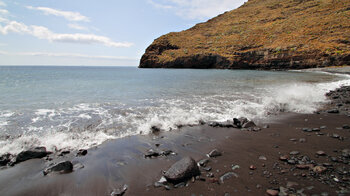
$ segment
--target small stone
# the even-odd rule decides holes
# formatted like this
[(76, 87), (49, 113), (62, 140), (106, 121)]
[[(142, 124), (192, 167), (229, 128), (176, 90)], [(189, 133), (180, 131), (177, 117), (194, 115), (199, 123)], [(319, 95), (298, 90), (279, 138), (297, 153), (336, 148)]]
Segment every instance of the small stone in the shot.
[(219, 183), (219, 179), (217, 178), (209, 178), (209, 182), (212, 183)]
[(73, 164), (69, 161), (65, 161), (61, 162), (51, 167), (46, 169), (43, 171), (44, 175), (47, 175), (48, 173), (55, 172), (64, 173), (68, 173), (73, 171)]
[(211, 171), (212, 169), (212, 167), (208, 166), (210, 167), (202, 167), (203, 170), (207, 171)]
[(304, 138), (300, 138), (299, 141), (301, 143), (305, 143), (306, 141), (306, 139)]
[(286, 162), (289, 164), (294, 165), (296, 164), (296, 161), (292, 159), (290, 159)]
[(277, 196), (279, 193), (279, 191), (271, 189), (267, 189), (269, 190), (266, 190), (266, 193), (270, 196)]
[(297, 155), (301, 153), (298, 151), (293, 151), (288, 154), (293, 155)]
[(157, 135), (160, 133), (161, 129), (160, 128), (156, 126), (152, 126), (151, 129), (151, 133)]
[(258, 184), (256, 186), (257, 189), (261, 189), (262, 187), (262, 185)]
[(345, 125), (344, 124), (342, 128), (345, 129), (350, 129), (350, 126), (346, 124)]
[(303, 128), (302, 130), (305, 132), (312, 132), (312, 130), (308, 128)]
[(334, 138), (338, 139), (340, 136), (340, 135), (333, 133), (332, 136), (332, 138)]
[(315, 153), (319, 156), (325, 156), (327, 154), (323, 151), (318, 151)]
[(174, 188), (181, 188), (186, 186), (186, 183), (184, 182), (180, 182), (182, 183), (179, 183), (175, 185), (174, 184)]
[(242, 127), (243, 128), (257, 127), (256, 126), (256, 125), (253, 121), (249, 121), (245, 123), (244, 123)]
[(227, 173), (226, 173), (220, 177), (220, 182), (223, 183), (224, 183), (224, 181), (230, 178), (235, 177), (237, 178), (239, 176), (235, 173), (233, 172), (229, 172)]
[(209, 157), (217, 157), (222, 155), (222, 154), (219, 150), (215, 149), (213, 150), (206, 155)]
[(335, 109), (331, 109), (333, 110), (329, 110), (326, 112), (334, 114), (339, 113), (339, 110)]
[(313, 128), (312, 131), (315, 132), (319, 132), (320, 130), (320, 128)]
[(111, 196), (120, 196), (124, 195), (128, 188), (129, 187), (125, 184), (122, 188), (114, 190), (111, 194)]
[(288, 155), (282, 155), (282, 157), (281, 155), (279, 159), (282, 161), (288, 161), (289, 157)]
[(184, 180), (189, 179), (200, 174), (200, 173), (199, 169), (195, 161), (190, 157), (185, 157), (172, 165), (165, 173), (164, 176), (167, 180), (167, 181), (176, 183), (184, 181)]
[(268, 124), (266, 125), (263, 126), (264, 129), (268, 129), (270, 127)]
[(308, 169), (313, 168), (313, 165), (311, 164), (300, 164), (296, 165), (296, 168), (301, 169)]
[(263, 160), (266, 161), (268, 159), (264, 156), (259, 156), (259, 160)]
[(291, 188), (295, 186), (298, 186), (299, 184), (295, 182), (289, 181), (288, 181), (286, 186), (288, 187), (286, 188)]
[(326, 171), (328, 169), (326, 167), (322, 166), (315, 166), (313, 169), (314, 172), (318, 173), (322, 173)]
[(257, 169), (254, 165), (250, 165), (249, 169), (252, 170), (256, 170)]
[(292, 138), (290, 139), (289, 140), (294, 142), (298, 140), (296, 138)]
[(232, 170), (235, 170), (240, 168), (240, 166), (238, 165), (232, 165)]
[(198, 162), (198, 166), (205, 167), (206, 167), (206, 166), (209, 161), (209, 159), (203, 159)]
[(76, 156), (84, 156), (89, 152), (85, 149), (80, 149), (77, 154)]

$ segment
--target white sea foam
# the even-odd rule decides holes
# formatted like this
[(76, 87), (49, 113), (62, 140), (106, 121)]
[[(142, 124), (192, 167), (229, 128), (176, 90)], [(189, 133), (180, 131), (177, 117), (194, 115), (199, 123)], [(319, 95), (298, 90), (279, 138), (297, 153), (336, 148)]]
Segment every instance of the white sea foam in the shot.
[[(214, 95), (208, 95), (204, 96), (198, 95), (183, 97), (157, 99), (155, 98), (146, 100), (149, 105), (133, 106), (128, 107), (122, 104), (119, 105), (107, 103), (103, 104), (78, 104), (72, 107), (51, 109), (38, 109), (30, 116), (28, 124), (24, 124), (19, 127), (23, 132), (15, 137), (11, 137), (5, 140), (0, 140), (0, 154), (7, 152), (15, 154), (25, 149), (35, 146), (46, 146), (49, 150), (62, 149), (72, 149), (87, 148), (98, 145), (107, 140), (138, 134), (147, 134), (152, 126), (158, 126), (166, 131), (177, 128), (178, 125), (193, 124), (198, 124), (200, 120), (209, 121), (225, 121), (225, 120), (243, 116), (252, 119), (259, 119), (267, 117), (270, 113), (277, 113), (283, 111), (303, 113), (311, 113), (315, 111), (323, 104), (327, 101), (325, 93), (344, 85), (350, 85), (350, 76), (341, 76), (345, 79), (339, 81), (320, 83), (301, 83), (296, 82), (289, 84), (275, 85), (257, 88), (247, 91), (243, 89), (238, 92), (226, 92)], [(15, 112), (8, 111), (0, 113), (0, 129), (5, 130), (4, 126), (8, 126), (8, 120), (15, 116)]]

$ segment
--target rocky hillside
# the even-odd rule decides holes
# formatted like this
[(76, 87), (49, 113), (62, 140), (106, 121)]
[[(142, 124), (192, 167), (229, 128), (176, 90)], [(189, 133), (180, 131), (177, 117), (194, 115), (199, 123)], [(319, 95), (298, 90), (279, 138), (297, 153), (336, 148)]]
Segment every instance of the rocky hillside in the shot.
[(239, 8), (220, 15), (204, 23), (200, 23), (189, 29), (181, 32), (173, 32), (162, 36), (154, 41), (147, 49), (140, 62), (139, 68), (208, 68), (231, 69), (297, 69), (338, 65), (350, 65), (350, 0), (250, 0)]

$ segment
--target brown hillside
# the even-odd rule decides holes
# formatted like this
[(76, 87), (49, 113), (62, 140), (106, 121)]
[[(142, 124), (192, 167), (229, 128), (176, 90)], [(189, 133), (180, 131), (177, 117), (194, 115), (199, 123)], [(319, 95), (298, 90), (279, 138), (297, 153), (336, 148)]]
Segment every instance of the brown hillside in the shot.
[(240, 69), (295, 69), (336, 65), (350, 65), (350, 0), (250, 0), (239, 8), (220, 15), (204, 23), (200, 23), (185, 31), (167, 34), (155, 40), (147, 49), (141, 60), (139, 68), (217, 68)]

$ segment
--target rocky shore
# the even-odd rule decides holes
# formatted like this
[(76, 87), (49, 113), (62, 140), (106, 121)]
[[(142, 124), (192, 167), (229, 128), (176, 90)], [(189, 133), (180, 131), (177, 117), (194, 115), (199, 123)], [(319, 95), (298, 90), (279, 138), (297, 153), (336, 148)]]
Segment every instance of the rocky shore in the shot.
[(153, 126), (153, 133), (148, 136), (133, 136), (118, 140), (107, 142), (97, 148), (72, 152), (68, 151), (48, 152), (43, 146), (24, 151), (15, 156), (8, 154), (1, 156), (0, 163), (4, 166), (0, 171), (0, 190), (3, 195), (115, 195), (263, 195), (350, 195), (350, 189), (350, 119), (350, 101), (350, 87), (343, 87), (327, 93), (330, 101), (324, 108), (314, 114), (291, 114), (287, 113), (277, 116), (269, 122), (257, 124), (245, 118), (234, 118), (225, 122), (204, 122), (196, 126), (183, 126), (173, 132), (164, 132)]

